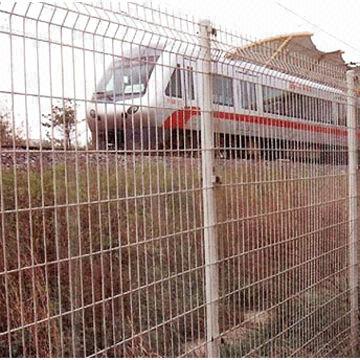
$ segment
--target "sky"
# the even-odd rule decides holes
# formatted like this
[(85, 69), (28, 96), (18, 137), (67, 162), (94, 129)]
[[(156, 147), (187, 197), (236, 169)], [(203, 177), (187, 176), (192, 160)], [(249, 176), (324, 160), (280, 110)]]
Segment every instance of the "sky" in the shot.
[[(124, 1), (111, 3), (107, 0), (100, 0), (94, 3), (108, 7), (125, 10), (129, 8), (134, 9), (134, 4), (146, 4), (166, 12), (195, 17), (195, 19), (208, 19), (217, 27), (240, 34), (251, 41), (282, 34), (305, 31), (314, 33), (313, 41), (319, 50), (325, 51), (344, 50), (343, 56), (346, 62), (360, 62), (360, 33), (359, 29), (360, 7), (360, 0), (222, 0), (182, 0), (176, 3), (165, 0), (142, 1), (138, 0)], [(47, 43), (28, 39), (24, 42), (22, 37), (12, 37), (13, 57), (12, 61), (14, 92), (35, 94), (35, 96), (15, 96), (13, 100), (7, 92), (11, 92), (10, 49), (9, 35), (0, 31), (0, 47), (2, 51), (0, 58), (0, 67), (2, 71), (2, 78), (0, 82), (0, 106), (5, 103), (9, 107), (13, 101), (14, 117), (17, 127), (21, 127), (23, 134), (36, 139), (42, 131), (41, 114), (48, 113), (51, 108), (49, 96), (88, 98), (94, 90), (96, 81), (103, 74), (106, 67), (104, 58), (101, 54), (96, 58), (89, 52), (84, 64), (83, 51), (66, 48), (62, 49), (56, 45), (52, 46), (51, 55)], [(45, 21), (38, 29), (40, 36), (45, 39), (51, 36), (52, 40), (61, 41), (60, 35), (56, 28), (49, 30)], [(11, 1), (0, 1), (0, 29), (6, 29), (9, 25), (9, 16), (1, 10), (11, 8)], [(13, 31), (22, 32), (24, 24), (21, 19), (13, 18)], [(26, 32), (33, 36), (36, 32), (35, 24), (30, 21), (26, 23)], [(80, 117), (84, 118), (85, 105), (84, 101), (78, 112)], [(75, 34), (74, 38), (77, 45), (81, 46), (81, 34)], [(64, 34), (63, 40), (71, 43), (72, 34)], [(86, 134), (86, 121), (80, 124), (82, 134)], [(22, 1), (20, 5), (26, 10), (26, 2)], [(39, 99), (37, 93), (48, 94)], [(52, 93), (50, 93), (50, 77), (52, 82)], [(96, 46), (101, 49), (101, 40)], [(89, 47), (93, 41), (89, 38)], [(63, 3), (53, 1), (61, 6)], [(106, 62), (112, 61), (109, 56)], [(41, 14), (46, 16), (46, 11)], [(35, 5), (30, 9), (36, 9)], [(87, 86), (83, 86), (86, 80)], [(83, 140), (85, 135), (81, 135)]]
[[(227, 27), (230, 31), (234, 29), (247, 37), (259, 39), (271, 36), (295, 32), (309, 31), (314, 34), (312, 39), (318, 48), (323, 51), (344, 50), (343, 56), (346, 61), (360, 62), (360, 0), (237, 0), (181, 0), (181, 6), (165, 0), (156, 0), (151, 3), (186, 14), (191, 14), (200, 18), (208, 18), (216, 24)], [(132, 0), (141, 4), (141, 1)]]

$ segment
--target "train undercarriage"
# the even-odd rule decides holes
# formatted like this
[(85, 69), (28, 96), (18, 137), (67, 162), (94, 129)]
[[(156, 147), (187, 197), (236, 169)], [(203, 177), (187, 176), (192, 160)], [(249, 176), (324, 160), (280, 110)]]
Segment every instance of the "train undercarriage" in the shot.
[[(242, 135), (235, 135), (219, 133), (215, 133), (214, 137), (215, 151), (216, 158), (236, 158), (254, 160), (276, 160), (280, 159), (292, 161), (325, 164), (347, 164), (347, 147), (343, 146), (335, 145), (316, 144), (307, 142), (295, 141), (261, 137), (253, 137)], [(165, 129), (153, 127), (134, 130), (123, 130), (103, 132), (99, 132), (98, 136), (93, 136), (95, 148), (101, 150), (109, 150), (129, 153), (133, 152), (138, 153), (145, 153), (159, 155), (174, 155), (190, 157), (191, 156), (200, 157), (201, 133), (198, 131), (183, 129)]]

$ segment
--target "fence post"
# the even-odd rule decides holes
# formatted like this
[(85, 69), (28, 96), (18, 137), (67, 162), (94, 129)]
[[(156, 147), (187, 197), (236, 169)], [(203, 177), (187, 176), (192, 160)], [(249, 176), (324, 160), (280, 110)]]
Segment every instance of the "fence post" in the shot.
[(212, 89), (211, 66), (211, 35), (213, 32), (213, 28), (208, 20), (204, 20), (199, 23), (200, 31), (199, 30), (200, 44), (203, 56), (202, 64), (200, 74), (200, 97), (199, 101), (201, 109), (201, 139), (202, 171), (204, 234), (205, 268), (206, 310), (206, 323), (207, 357), (219, 357), (219, 330), (218, 307), (219, 294), (218, 263), (218, 249), (216, 229), (216, 213), (214, 197), (214, 186), (215, 182), (214, 169), (214, 133), (212, 117)]
[(349, 247), (349, 277), (350, 295), (351, 317), (351, 348), (353, 356), (357, 357), (359, 355), (358, 351), (359, 339), (359, 322), (358, 317), (359, 313), (358, 306), (358, 247), (357, 243), (358, 239), (358, 222), (357, 199), (357, 182), (358, 160), (357, 137), (356, 110), (356, 102), (355, 85), (356, 77), (354, 69), (347, 72), (347, 110), (348, 134), (349, 180)]

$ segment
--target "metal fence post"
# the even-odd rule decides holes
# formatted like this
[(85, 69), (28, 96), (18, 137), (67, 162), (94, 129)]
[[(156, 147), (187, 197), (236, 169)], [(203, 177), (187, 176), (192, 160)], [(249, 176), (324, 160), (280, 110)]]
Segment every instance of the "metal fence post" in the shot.
[(356, 75), (354, 70), (349, 70), (347, 73), (347, 89), (348, 87), (347, 106), (348, 136), (349, 175), (349, 275), (350, 295), (351, 317), (351, 348), (354, 356), (358, 357), (359, 333), (359, 322), (358, 317), (359, 313), (358, 304), (358, 247), (357, 243), (358, 239), (358, 232), (357, 189), (358, 154), (357, 153), (357, 136), (356, 111), (356, 100), (355, 87)]
[(200, 95), (201, 119), (201, 143), (202, 165), (203, 205), (204, 229), (205, 267), (206, 307), (207, 320), (206, 323), (207, 333), (207, 357), (219, 357), (219, 332), (218, 309), (219, 290), (218, 267), (218, 248), (216, 232), (216, 214), (214, 198), (214, 185), (215, 181), (214, 170), (214, 133), (212, 117), (212, 89), (211, 66), (211, 36), (213, 29), (208, 20), (202, 20), (199, 25), (200, 45), (203, 52), (203, 57), (201, 69)]

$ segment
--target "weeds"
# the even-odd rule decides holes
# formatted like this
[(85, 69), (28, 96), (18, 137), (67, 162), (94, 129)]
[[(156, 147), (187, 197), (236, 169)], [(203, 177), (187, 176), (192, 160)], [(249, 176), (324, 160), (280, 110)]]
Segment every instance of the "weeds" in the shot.
[[(1, 175), (1, 193), (2, 209), (0, 255), (0, 303), (0, 347), (0, 356), (87, 356), (92, 354), (111, 356), (176, 356), (189, 351), (189, 343), (203, 343), (205, 338), (204, 258), (203, 252), (201, 180), (198, 159), (154, 159), (135, 161), (122, 161), (98, 162), (65, 160), (62, 164), (24, 170), (3, 169)], [(324, 166), (271, 163), (267, 165), (247, 162), (218, 161), (217, 174), (222, 181), (216, 191), (219, 248), (220, 302), (220, 332), (225, 333), (234, 328), (246, 329), (245, 316), (250, 311), (265, 311), (271, 314), (271, 322), (245, 331), (236, 344), (223, 343), (221, 355), (234, 356), (251, 355), (252, 349), (257, 356), (289, 355), (298, 349), (301, 356), (309, 356), (331, 340), (335, 324), (340, 330), (348, 327), (346, 292), (347, 286), (344, 277), (347, 261), (346, 173)]]

